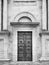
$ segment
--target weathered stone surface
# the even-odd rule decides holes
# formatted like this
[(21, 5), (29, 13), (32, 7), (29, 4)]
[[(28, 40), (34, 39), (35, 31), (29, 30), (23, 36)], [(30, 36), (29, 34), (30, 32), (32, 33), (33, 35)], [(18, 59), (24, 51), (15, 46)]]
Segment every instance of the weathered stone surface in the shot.
[[(4, 44), (2, 44), (0, 43), (1, 48), (0, 46), (0, 51), (1, 53), (3, 48), (1, 47), (4, 47), (4, 55), (2, 55), (0, 52), (0, 57), (1, 55), (4, 56), (4, 58), (1, 62), (0, 60), (0, 65), (49, 65), (49, 62), (46, 62), (49, 60), (48, 56), (49, 58), (49, 49), (48, 51), (49, 47), (49, 40), (48, 42), (49, 38), (49, 33), (48, 31), (48, 35), (44, 33), (44, 36), (43, 33), (40, 37), (39, 33), (43, 30), (41, 30), (42, 23), (41, 25), (42, 21), (42, 7), (41, 9), (42, 5), (42, 1), (40, 0), (35, 0), (34, 2), (32, 1), (33, 2), (28, 2), (28, 6), (26, 0), (25, 1), (25, 5), (24, 2), (22, 1), (24, 3), (15, 2), (13, 1), (15, 0), (8, 0), (8, 5), (7, 3), (7, 1), (5, 5), (7, 5), (9, 6), (6, 6), (3, 13), (5, 14), (4, 24), (3, 25), (5, 26), (4, 29), (7, 27), (8, 27), (8, 31), (10, 31), (9, 35), (5, 34), (7, 33), (2, 33), (2, 36), (0, 33), (0, 39), (4, 39)], [(17, 32), (20, 31), (32, 31), (32, 61), (28, 63), (29, 62), (21, 62), (17, 61), (18, 56), (17, 58), (18, 50), (18, 37)], [(22, 23), (22, 25), (16, 25), (18, 26), (14, 25), (12, 26), (11, 27), (10, 22), (21, 22), (19, 23), (24, 22), (34, 22), (37, 23), (37, 22), (41, 23), (36, 26), (34, 23), (34, 27), (32, 24), (32, 26), (28, 25), (24, 25), (24, 27)], [(44, 29), (46, 25), (45, 22), (46, 22), (44, 19), (43, 25), (44, 23)], [(1, 15), (1, 5), (0, 7), (0, 17)], [(8, 22), (7, 19), (7, 13), (8, 15)], [(1, 23), (1, 17), (0, 19), (0, 25)], [(0, 1), (0, 6), (1, 4), (1, 0)], [(5, 11), (6, 8), (6, 13)], [(8, 8), (8, 13), (7, 11)], [(10, 62), (8, 61), (11, 60)], [(39, 61), (41, 62), (36, 62)]]

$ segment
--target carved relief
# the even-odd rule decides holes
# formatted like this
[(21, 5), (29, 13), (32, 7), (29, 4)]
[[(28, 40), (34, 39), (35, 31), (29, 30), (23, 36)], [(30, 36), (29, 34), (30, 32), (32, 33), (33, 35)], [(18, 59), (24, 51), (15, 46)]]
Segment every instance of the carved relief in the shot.
[(12, 0), (15, 1), (37, 1), (35, 0)]

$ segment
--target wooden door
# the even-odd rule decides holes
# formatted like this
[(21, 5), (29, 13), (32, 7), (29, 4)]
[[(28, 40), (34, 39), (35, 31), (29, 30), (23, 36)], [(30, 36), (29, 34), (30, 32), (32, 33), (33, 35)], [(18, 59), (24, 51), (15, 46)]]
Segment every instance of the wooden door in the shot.
[(32, 32), (18, 32), (18, 61), (32, 61)]

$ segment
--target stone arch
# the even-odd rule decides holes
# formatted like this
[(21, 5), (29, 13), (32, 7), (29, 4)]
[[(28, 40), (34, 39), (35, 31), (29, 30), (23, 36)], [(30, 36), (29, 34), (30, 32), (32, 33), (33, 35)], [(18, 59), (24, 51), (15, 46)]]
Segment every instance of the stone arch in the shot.
[(18, 22), (20, 19), (25, 18), (29, 19), (31, 22), (36, 22), (37, 20), (36, 19), (31, 13), (27, 12), (21, 12), (23, 13), (19, 13), (16, 17), (15, 15), (14, 22)]
[(18, 21), (19, 22), (32, 22), (32, 21), (29, 17), (25, 16), (21, 17)]

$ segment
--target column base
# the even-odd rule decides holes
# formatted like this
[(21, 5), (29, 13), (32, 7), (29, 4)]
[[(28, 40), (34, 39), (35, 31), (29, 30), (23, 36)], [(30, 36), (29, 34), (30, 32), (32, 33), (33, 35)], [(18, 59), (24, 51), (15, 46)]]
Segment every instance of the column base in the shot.
[(42, 57), (38, 60), (41, 61), (49, 61), (49, 57)]
[(1, 61), (4, 62), (8, 62), (12, 60), (9, 59), (0, 59), (0, 63)]

